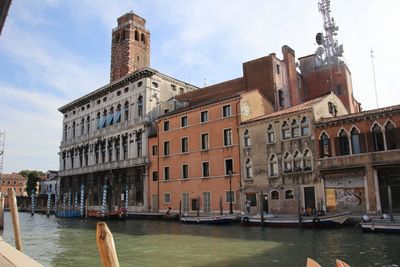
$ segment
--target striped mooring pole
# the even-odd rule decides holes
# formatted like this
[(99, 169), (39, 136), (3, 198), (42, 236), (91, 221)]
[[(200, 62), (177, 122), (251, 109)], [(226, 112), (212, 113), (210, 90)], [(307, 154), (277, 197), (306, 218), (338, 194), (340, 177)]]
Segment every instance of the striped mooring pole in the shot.
[(62, 206), (64, 212), (66, 209), (66, 193), (63, 193), (63, 199)]
[(74, 197), (75, 195), (74, 200), (74, 210), (77, 210), (78, 206), (78, 193), (74, 193)]
[(51, 206), (51, 193), (48, 193), (47, 206), (47, 215), (49, 218)]
[(125, 193), (125, 210), (126, 216), (128, 215), (129, 199), (129, 192), (128, 187), (126, 184)]
[(33, 188), (31, 191), (31, 215), (33, 216), (35, 212), (35, 204), (36, 206), (35, 199), (35, 191)]
[(72, 194), (70, 191), (68, 194), (68, 210), (71, 210)]
[(80, 214), (83, 218), (84, 214), (84, 186), (82, 183), (81, 187), (80, 202)]
[(101, 213), (102, 217), (105, 215), (106, 211), (106, 207), (107, 193), (107, 185), (104, 185), (103, 192), (102, 205), (101, 209)]

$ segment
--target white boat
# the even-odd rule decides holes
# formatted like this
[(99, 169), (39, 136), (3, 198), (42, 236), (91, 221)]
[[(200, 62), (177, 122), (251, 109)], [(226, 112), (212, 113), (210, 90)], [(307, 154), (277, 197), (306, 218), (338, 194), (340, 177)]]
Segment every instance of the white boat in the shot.
[(241, 221), (245, 224), (251, 224), (271, 226), (286, 227), (323, 227), (328, 227), (337, 226), (341, 225), (348, 219), (350, 212), (343, 212), (345, 213), (330, 214), (322, 216), (300, 216), (286, 215), (266, 215), (263, 219), (263, 223), (260, 215), (254, 216), (250, 216), (246, 215), (242, 216)]
[(375, 219), (368, 222), (363, 222), (361, 223), (361, 227), (364, 232), (379, 232), (396, 233), (400, 233), (400, 221), (392, 221), (385, 219)]

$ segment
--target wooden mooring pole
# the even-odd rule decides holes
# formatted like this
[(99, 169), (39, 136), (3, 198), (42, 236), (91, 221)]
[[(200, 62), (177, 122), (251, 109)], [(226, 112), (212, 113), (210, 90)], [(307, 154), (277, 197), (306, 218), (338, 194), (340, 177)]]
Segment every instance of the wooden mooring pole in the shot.
[(182, 211), (182, 201), (180, 201), (179, 204), (179, 221), (181, 221)]
[(98, 222), (97, 224), (96, 235), (96, 241), (100, 256), (101, 262), (103, 267), (119, 267), (119, 264), (115, 246), (113, 236), (106, 223), (104, 222)]
[(9, 188), (8, 191), (8, 197), (12, 220), (13, 226), (16, 249), (22, 252), (23, 248), (22, 247), (22, 242), (20, 232), (19, 216), (17, 203), (16, 194), (13, 188)]
[(222, 196), (220, 196), (219, 206), (220, 210), (220, 215), (224, 214), (223, 213), (223, 207), (222, 200)]
[(3, 193), (0, 192), (0, 230), (3, 230), (4, 228), (4, 201), (5, 201)]

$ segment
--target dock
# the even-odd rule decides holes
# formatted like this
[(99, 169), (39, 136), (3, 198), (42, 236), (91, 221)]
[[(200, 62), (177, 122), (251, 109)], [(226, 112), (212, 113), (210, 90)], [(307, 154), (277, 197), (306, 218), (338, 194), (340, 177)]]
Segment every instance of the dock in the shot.
[(19, 251), (10, 245), (6, 242), (0, 237), (0, 266), (9, 267), (24, 267), (28, 266), (33, 267), (42, 267), (44, 266), (23, 253)]

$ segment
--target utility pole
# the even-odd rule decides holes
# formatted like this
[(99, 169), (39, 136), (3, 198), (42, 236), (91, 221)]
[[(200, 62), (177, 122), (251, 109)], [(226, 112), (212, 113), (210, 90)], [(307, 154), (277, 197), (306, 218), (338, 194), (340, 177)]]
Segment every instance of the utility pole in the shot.
[(376, 107), (379, 108), (378, 101), (377, 89), (376, 84), (375, 70), (374, 65), (374, 52), (371, 48), (370, 54), (372, 63), (373, 76), (374, 82), (375, 93), (376, 103)]
[(1, 131), (0, 129), (0, 174), (2, 173), (3, 169), (4, 150), (5, 142), (5, 131)]

